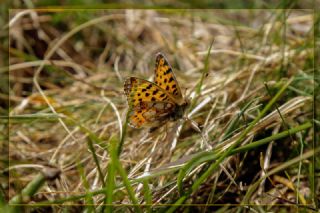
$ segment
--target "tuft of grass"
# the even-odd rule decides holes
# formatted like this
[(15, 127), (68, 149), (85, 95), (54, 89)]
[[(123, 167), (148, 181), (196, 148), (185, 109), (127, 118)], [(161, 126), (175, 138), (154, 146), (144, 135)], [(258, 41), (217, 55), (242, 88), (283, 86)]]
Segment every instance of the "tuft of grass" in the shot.
[[(279, 205), (284, 203), (291, 208), (300, 208), (302, 204), (310, 209), (315, 208), (318, 177), (316, 171), (318, 147), (312, 138), (319, 119), (312, 117), (317, 108), (312, 105), (312, 96), (317, 94), (315, 90), (313, 48), (318, 44), (313, 41), (316, 21), (311, 11), (305, 10), (186, 10), (86, 10), (82, 9), (76, 12), (72, 10), (10, 10), (10, 67), (0, 68), (0, 74), (8, 74), (10, 79), (10, 102), (9, 116), (0, 116), (0, 127), (10, 125), (9, 166), (2, 174), (10, 173), (10, 192), (0, 197), (1, 202), (7, 197), (15, 212), (26, 206), (36, 210), (60, 211), (67, 204), (69, 212), (84, 210), (92, 212), (138, 211), (187, 211), (189, 203), (196, 211), (201, 210), (199, 205), (205, 205), (207, 211), (234, 211), (237, 205), (257, 211), (287, 211)], [(169, 122), (154, 132), (150, 132), (146, 129), (134, 129), (127, 126), (130, 113), (123, 90), (123, 80), (130, 75), (152, 80), (155, 53), (160, 51), (167, 56), (181, 88), (187, 99), (192, 99), (188, 112), (193, 122)], [(43, 178), (39, 169), (49, 165), (61, 171), (60, 177)], [(203, 150), (201, 146), (205, 140), (212, 149)], [(255, 206), (251, 204), (271, 205), (271, 207)], [(286, 2), (278, 7), (289, 6)], [(227, 206), (216, 206), (227, 203), (231, 205)], [(8, 96), (0, 94), (1, 99)]]
[[(224, 153), (222, 153), (220, 157), (218, 157), (216, 161), (212, 163), (206, 171), (192, 184), (191, 189), (184, 193), (182, 195), (175, 203), (176, 204), (182, 204), (191, 194), (192, 193), (196, 191), (199, 187), (212, 173), (230, 154), (242, 141), (254, 126), (276, 102), (292, 81), (292, 79), (290, 79), (279, 91), (270, 101), (263, 109), (261, 112), (255, 119), (240, 135), (236, 142), (231, 145)], [(173, 206), (167, 211), (170, 212), (174, 212), (177, 207), (178, 206)], [(183, 178), (184, 177), (180, 177), (179, 179), (178, 186), (180, 185), (180, 191), (182, 188), (181, 183)]]

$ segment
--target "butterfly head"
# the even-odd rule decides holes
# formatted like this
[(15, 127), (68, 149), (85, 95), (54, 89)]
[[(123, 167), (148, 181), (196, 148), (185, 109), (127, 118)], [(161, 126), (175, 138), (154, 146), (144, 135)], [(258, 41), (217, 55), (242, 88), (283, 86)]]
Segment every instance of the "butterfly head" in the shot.
[(187, 101), (184, 102), (176, 107), (174, 113), (172, 113), (172, 116), (171, 116), (173, 120), (177, 120), (183, 117), (188, 106), (189, 106), (189, 102)]

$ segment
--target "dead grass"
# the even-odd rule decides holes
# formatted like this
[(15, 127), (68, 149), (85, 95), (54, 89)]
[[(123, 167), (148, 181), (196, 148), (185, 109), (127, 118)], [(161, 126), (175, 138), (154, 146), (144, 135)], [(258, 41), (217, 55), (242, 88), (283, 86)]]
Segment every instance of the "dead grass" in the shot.
[[(207, 153), (203, 145), (206, 141), (215, 155), (219, 156), (237, 141), (240, 135), (288, 80), (294, 79), (282, 96), (247, 134), (239, 147), (267, 138), (269, 143), (225, 158), (218, 168), (186, 199), (185, 204), (207, 204), (207, 206), (192, 206), (196, 210), (217, 210), (225, 207), (209, 205), (220, 204), (241, 204), (245, 199), (249, 188), (262, 178), (261, 183), (245, 204), (266, 205), (247, 207), (253, 210), (275, 208), (290, 211), (302, 204), (313, 207), (315, 193), (320, 189), (318, 185), (312, 187), (311, 179), (316, 175), (309, 169), (314, 165), (307, 152), (311, 150), (318, 151), (312, 145), (312, 131), (309, 127), (301, 131), (291, 133), (280, 139), (273, 139), (277, 134), (311, 121), (312, 117), (313, 73), (313, 19), (311, 10), (254, 10), (122, 10), (26, 11), (12, 10), (10, 16), (10, 65), (9, 69), (10, 83), (11, 118), (10, 129), (10, 187), (8, 193), (9, 199), (20, 192), (27, 183), (31, 182), (40, 171), (48, 171), (48, 165), (60, 171), (59, 177), (46, 181), (43, 187), (26, 204), (72, 198), (64, 204), (81, 205), (73, 208), (84, 209), (87, 201), (73, 196), (88, 195), (88, 191), (98, 192), (91, 200), (94, 205), (104, 204), (105, 194), (92, 149), (88, 147), (88, 132), (98, 138), (92, 145), (103, 177), (107, 178), (110, 159), (108, 148), (111, 137), (121, 138), (125, 134), (120, 161), (128, 176), (139, 204), (147, 204), (146, 188), (150, 191), (149, 197), (153, 206), (175, 203), (180, 196), (177, 183), (178, 170), (187, 164), (196, 154)], [(125, 120), (127, 105), (123, 90), (123, 81), (128, 75), (152, 80), (155, 60), (155, 54), (159, 51), (163, 52), (169, 60), (186, 98), (192, 100), (197, 97), (194, 108), (190, 109), (189, 118), (198, 124), (201, 133), (197, 132), (191, 123), (182, 121), (171, 123), (150, 134), (147, 129), (136, 130), (129, 127), (123, 132), (122, 125)], [(183, 178), (184, 189), (186, 192), (214, 161), (210, 158), (194, 166)], [(113, 204), (132, 204), (121, 179), (116, 174), (113, 195)], [(203, 81), (200, 94), (194, 93), (205, 66), (205, 58), (212, 40), (214, 40), (208, 63), (208, 74)], [(299, 156), (305, 160), (290, 164), (274, 174), (265, 176), (270, 171)], [(119, 211), (128, 211), (127, 207), (117, 207)], [(235, 206), (229, 206), (229, 211), (235, 211)], [(52, 210), (58, 210), (58, 206), (51, 206)], [(291, 204), (286, 207), (279, 204)]]

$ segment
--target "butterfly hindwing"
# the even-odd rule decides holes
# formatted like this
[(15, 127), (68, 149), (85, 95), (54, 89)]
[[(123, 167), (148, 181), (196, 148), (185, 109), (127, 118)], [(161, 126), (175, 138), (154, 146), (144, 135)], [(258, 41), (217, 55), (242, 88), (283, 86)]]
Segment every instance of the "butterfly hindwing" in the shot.
[(157, 126), (158, 123), (166, 119), (166, 116), (173, 112), (175, 108), (175, 105), (169, 102), (163, 102), (157, 101), (155, 102), (142, 102), (135, 106), (134, 107), (130, 113), (129, 118), (129, 124), (135, 128), (139, 128), (143, 126)]

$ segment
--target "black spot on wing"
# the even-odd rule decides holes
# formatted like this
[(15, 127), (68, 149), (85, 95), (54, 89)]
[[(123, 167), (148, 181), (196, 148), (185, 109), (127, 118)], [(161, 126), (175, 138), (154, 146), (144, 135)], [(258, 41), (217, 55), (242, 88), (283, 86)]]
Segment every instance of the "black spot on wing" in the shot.
[(170, 74), (168, 73), (172, 72), (172, 69), (170, 68), (163, 74), (165, 75)]
[(158, 93), (159, 90), (157, 89), (155, 90), (154, 90), (152, 94), (154, 95)]
[(176, 94), (177, 93), (177, 89), (174, 89), (173, 92), (173, 94)]

